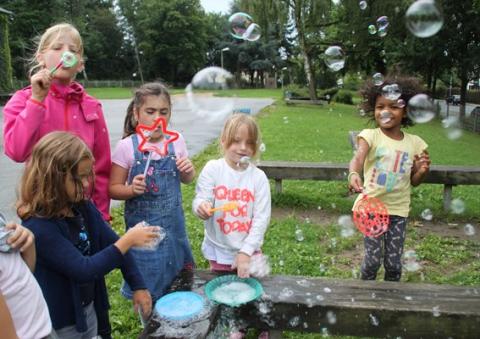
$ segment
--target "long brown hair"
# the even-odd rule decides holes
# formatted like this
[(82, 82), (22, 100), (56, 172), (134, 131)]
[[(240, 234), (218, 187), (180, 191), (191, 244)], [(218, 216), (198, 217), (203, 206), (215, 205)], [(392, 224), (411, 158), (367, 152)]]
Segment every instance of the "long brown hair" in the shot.
[[(66, 132), (56, 131), (43, 136), (34, 147), (31, 156), (28, 161), (20, 182), (19, 198), (17, 202), (17, 214), (22, 220), (34, 216), (49, 218), (63, 217), (66, 209), (73, 205), (67, 193), (66, 184), (67, 175), (71, 174), (75, 184), (75, 194), (77, 198), (83, 198), (85, 194), (82, 183), (78, 176), (78, 164), (85, 159), (94, 160), (93, 156), (87, 145), (78, 137)], [(93, 172), (91, 180), (93, 184)]]
[(139, 109), (144, 103), (146, 96), (164, 96), (167, 100), (171, 111), (171, 98), (167, 88), (165, 85), (159, 82), (153, 82), (151, 83), (146, 83), (134, 91), (134, 96), (127, 109), (127, 113), (124, 122), (124, 129), (123, 138), (124, 138), (136, 133), (135, 129), (138, 123), (135, 119), (134, 111)]

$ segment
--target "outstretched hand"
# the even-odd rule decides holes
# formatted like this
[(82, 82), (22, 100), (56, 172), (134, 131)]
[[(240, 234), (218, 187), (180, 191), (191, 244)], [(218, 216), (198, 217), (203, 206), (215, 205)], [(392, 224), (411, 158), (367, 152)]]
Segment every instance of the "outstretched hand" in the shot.
[(241, 278), (248, 278), (250, 275), (250, 256), (242, 252), (238, 252), (238, 253), (235, 258), (235, 260), (232, 266), (232, 269), (237, 269), (237, 275)]
[(415, 155), (414, 158), (413, 167), (412, 165), (413, 174), (417, 173), (421, 175), (427, 173), (429, 170), (431, 161), (429, 155), (427, 151), (423, 151), (420, 155)]
[(353, 173), (350, 175), (349, 183), (348, 187), (351, 192), (360, 193), (363, 191), (363, 181), (359, 174), (355, 173), (351, 172)]

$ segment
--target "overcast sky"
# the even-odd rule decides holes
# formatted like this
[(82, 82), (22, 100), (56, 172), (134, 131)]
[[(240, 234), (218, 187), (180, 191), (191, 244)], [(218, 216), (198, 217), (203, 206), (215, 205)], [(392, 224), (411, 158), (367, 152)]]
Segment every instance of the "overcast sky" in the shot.
[(201, 4), (207, 13), (208, 12), (220, 12), (224, 14), (228, 13), (231, 1), (232, 0), (200, 0)]

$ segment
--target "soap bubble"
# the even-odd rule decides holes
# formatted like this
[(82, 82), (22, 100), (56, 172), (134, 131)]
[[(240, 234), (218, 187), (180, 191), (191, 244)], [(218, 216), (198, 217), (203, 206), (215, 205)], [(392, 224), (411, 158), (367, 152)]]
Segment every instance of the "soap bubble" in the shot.
[(302, 242), (305, 238), (304, 239), (303, 231), (300, 229), (296, 229), (295, 233), (295, 237), (298, 242)]
[(230, 33), (234, 38), (239, 39), (252, 41), (256, 41), (260, 38), (261, 34), (260, 26), (254, 23), (252, 17), (245, 13), (239, 12), (230, 16), (228, 20), (230, 25)]
[(376, 22), (377, 28), (380, 30), (385, 30), (389, 25), (388, 17), (386, 16), (382, 16), (378, 18)]
[(401, 90), (398, 84), (388, 84), (390, 85), (385, 85), (382, 89), (382, 96), (383, 96), (387, 99), (392, 100), (396, 100), (402, 95)]
[(326, 49), (326, 50), (324, 54), (325, 55), (324, 60), (326, 65), (333, 71), (338, 71), (342, 69), (344, 67), (345, 63), (345, 56), (343, 51), (341, 47), (337, 46), (331, 46)]
[(462, 136), (463, 132), (460, 121), (457, 116), (450, 116), (442, 120), (442, 125), (446, 130), (447, 136), (450, 140), (454, 140), (459, 138)]
[(368, 6), (366, 1), (360, 1), (359, 4), (359, 6), (361, 10), (365, 10), (367, 7)]
[(466, 224), (464, 227), (464, 231), (467, 236), (471, 236), (475, 235), (476, 232), (474, 226), (470, 224)]
[(457, 214), (462, 214), (465, 210), (465, 204), (462, 199), (456, 198), (451, 201), (450, 210), (451, 208), (452, 213)]
[(421, 212), (421, 216), (424, 220), (428, 221), (431, 221), (433, 218), (433, 214), (431, 210), (427, 208), (428, 209), (426, 209)]
[(412, 34), (420, 38), (426, 38), (434, 35), (442, 28), (444, 20), (441, 12), (437, 6), (434, 0), (418, 0), (409, 7), (405, 15), (407, 27)]
[(377, 33), (377, 29), (376, 29), (375, 25), (371, 24), (373, 25), (369, 25), (368, 28), (368, 30), (369, 34), (373, 35)]
[(263, 143), (261, 143), (259, 147), (259, 151), (263, 153), (264, 152), (266, 151), (266, 145)]
[(233, 87), (234, 79), (231, 73), (222, 68), (213, 66), (215, 67), (206, 67), (195, 74), (191, 82), (185, 89), (187, 99), (190, 109), (201, 117), (205, 117), (218, 116), (223, 118), (227, 115), (232, 113), (234, 105), (233, 99), (228, 97), (213, 97), (211, 93), (213, 91), (224, 91)]
[(372, 77), (372, 79), (374, 83), (375, 86), (380, 86), (382, 85), (384, 81), (384, 77), (383, 74), (379, 73), (375, 73)]
[(430, 121), (434, 118), (436, 113), (436, 109), (434, 104), (432, 100), (425, 94), (417, 94), (410, 99), (408, 103), (408, 108), (407, 113), (409, 118), (416, 123), (425, 123)]
[[(384, 37), (387, 35), (387, 28), (379, 28), (377, 32), (378, 36), (383, 38)], [(385, 58), (384, 61), (383, 59), (384, 63), (386, 62)]]
[(405, 269), (409, 272), (413, 272), (417, 271), (421, 269), (421, 265), (417, 262), (418, 258), (417, 253), (413, 250), (406, 250), (404, 254), (404, 263), (403, 265)]

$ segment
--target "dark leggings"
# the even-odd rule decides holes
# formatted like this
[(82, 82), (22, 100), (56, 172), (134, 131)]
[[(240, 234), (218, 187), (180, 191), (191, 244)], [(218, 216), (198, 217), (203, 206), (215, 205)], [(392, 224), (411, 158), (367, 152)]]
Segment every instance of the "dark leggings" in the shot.
[(361, 267), (361, 280), (375, 280), (383, 258), (383, 262), (385, 270), (384, 281), (400, 281), (402, 270), (401, 258), (403, 251), (404, 242), (406, 233), (407, 218), (398, 216), (390, 216), (390, 219), (388, 231), (376, 238), (370, 237), (364, 237), (364, 246), (365, 250), (364, 257)]

